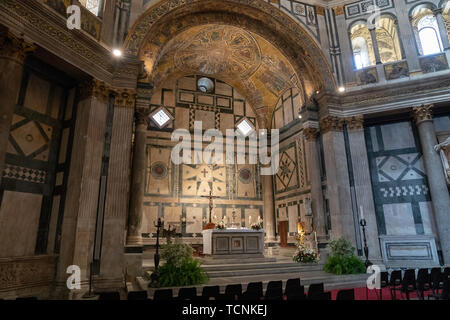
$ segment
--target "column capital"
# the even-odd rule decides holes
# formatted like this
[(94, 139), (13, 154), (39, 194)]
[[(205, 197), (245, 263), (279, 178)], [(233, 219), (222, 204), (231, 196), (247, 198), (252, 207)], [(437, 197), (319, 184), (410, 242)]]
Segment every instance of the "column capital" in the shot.
[(150, 110), (149, 108), (141, 107), (137, 107), (135, 112), (136, 124), (137, 125), (147, 125), (147, 120), (150, 114)]
[(136, 91), (131, 89), (124, 89), (114, 88), (113, 91), (116, 94), (115, 99), (115, 107), (124, 108), (129, 108), (133, 109), (135, 108), (136, 98)]
[(326, 116), (320, 120), (320, 129), (323, 134), (324, 134), (330, 131), (338, 132), (342, 132), (343, 130), (344, 119), (334, 116)]
[(348, 130), (363, 130), (364, 126), (364, 119), (363, 115), (356, 115), (358, 116), (354, 116), (345, 118), (345, 122), (347, 126)]
[(417, 106), (412, 108), (412, 113), (416, 124), (418, 124), (425, 121), (429, 121), (433, 120), (432, 113), (433, 104), (427, 104), (429, 105), (425, 105)]
[(443, 8), (435, 8), (437, 9), (433, 9), (432, 12), (434, 16), (441, 15), (443, 12)]
[(319, 129), (317, 128), (308, 127), (303, 129), (303, 134), (305, 137), (307, 141), (316, 140), (319, 134)]
[(18, 63), (23, 64), (27, 56), (35, 50), (35, 46), (26, 42), (21, 38), (17, 37), (5, 29), (0, 29), (0, 58), (5, 58), (10, 59)]
[(79, 99), (82, 100), (92, 97), (94, 97), (100, 100), (105, 102), (108, 100), (109, 96), (110, 90), (109, 86), (102, 81), (96, 79), (92, 79), (84, 82), (79, 85)]

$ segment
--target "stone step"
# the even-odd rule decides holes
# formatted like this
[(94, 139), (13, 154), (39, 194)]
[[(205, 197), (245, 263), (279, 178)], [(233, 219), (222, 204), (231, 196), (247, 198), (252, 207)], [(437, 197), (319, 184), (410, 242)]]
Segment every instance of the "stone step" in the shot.
[(199, 258), (200, 261), (203, 266), (214, 265), (233, 265), (237, 264), (242, 265), (246, 264), (267, 263), (275, 262), (278, 260), (274, 257), (263, 257), (263, 258), (241, 259), (234, 259), (204, 258)]
[(306, 270), (322, 270), (322, 265), (315, 264), (311, 264), (305, 265), (293, 262), (294, 263), (271, 262), (273, 263), (251, 263), (227, 265), (228, 264), (208, 265), (203, 265), (202, 268), (207, 272), (232, 271), (255, 270), (260, 269), (264, 270), (275, 269), (283, 270), (281, 269), (291, 268), (299, 271)]
[[(276, 281), (281, 280), (283, 283), (283, 290), (285, 289), (286, 281), (293, 278), (300, 278), (302, 286), (305, 286), (305, 290), (306, 292), (310, 284), (317, 283), (324, 283), (325, 290), (345, 289), (352, 288), (365, 287), (368, 274), (348, 275), (341, 275), (341, 276), (329, 274), (322, 271), (317, 272), (306, 272), (290, 274), (288, 273), (284, 274), (272, 275), (268, 278), (263, 276), (257, 275), (242, 277), (214, 278), (209, 280), (208, 284), (195, 286), (197, 289), (197, 294), (200, 295), (204, 286), (219, 285), (221, 293), (224, 293), (226, 285), (231, 284), (236, 284), (241, 283), (244, 292), (246, 289), (249, 282), (262, 282), (264, 292), (266, 289), (269, 281)], [(141, 277), (137, 277), (137, 282), (142, 290), (148, 290), (149, 297), (153, 297), (153, 292), (158, 289), (152, 288), (148, 288), (149, 281)], [(174, 296), (178, 296), (178, 291), (181, 287), (172, 287)]]
[[(306, 269), (296, 266), (294, 267), (283, 267), (267, 268), (253, 269), (249, 269), (241, 270), (243, 269), (224, 271), (209, 271), (205, 270), (210, 278), (234, 277), (241, 277), (251, 275), (270, 275), (277, 274), (292, 273), (296, 273), (300, 274), (301, 271)], [(312, 271), (320, 271), (320, 268)]]

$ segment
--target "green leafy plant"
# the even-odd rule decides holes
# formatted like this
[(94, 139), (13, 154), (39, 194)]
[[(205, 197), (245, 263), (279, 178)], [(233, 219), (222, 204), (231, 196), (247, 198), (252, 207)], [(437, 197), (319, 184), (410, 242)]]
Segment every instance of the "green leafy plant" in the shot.
[(159, 281), (161, 287), (182, 286), (188, 286), (206, 283), (208, 279), (206, 272), (202, 269), (199, 261), (193, 258), (193, 248), (189, 245), (176, 242), (163, 246), (162, 249), (161, 258), (166, 262), (158, 269), (160, 276)]
[(316, 254), (315, 250), (308, 248), (304, 245), (303, 244), (299, 244), (295, 253), (293, 257), (293, 261), (301, 263), (313, 263), (317, 262), (318, 258), (317, 254)]
[(339, 275), (346, 274), (355, 274), (364, 273), (366, 270), (364, 263), (360, 259), (360, 258), (354, 255), (355, 248), (346, 240), (343, 238), (338, 239), (329, 242), (328, 246), (330, 250), (330, 254), (324, 266), (324, 271), (335, 274)]

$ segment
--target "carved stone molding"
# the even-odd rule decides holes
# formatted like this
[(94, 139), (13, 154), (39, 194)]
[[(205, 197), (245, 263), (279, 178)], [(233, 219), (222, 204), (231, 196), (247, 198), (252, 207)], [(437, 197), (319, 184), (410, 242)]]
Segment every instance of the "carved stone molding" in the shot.
[(108, 100), (111, 88), (103, 82), (96, 79), (92, 79), (94, 80), (89, 80), (82, 83), (79, 87), (79, 100), (81, 101), (88, 98), (93, 97), (105, 102)]
[(331, 131), (339, 132), (343, 131), (343, 126), (345, 119), (334, 116), (328, 116), (326, 117), (321, 119), (320, 122), (320, 129), (322, 133), (323, 134), (324, 134)]
[(418, 124), (425, 121), (431, 121), (433, 117), (432, 116), (432, 112), (433, 104), (427, 104), (429, 105), (425, 105), (414, 107), (413, 106), (412, 113), (416, 124)]
[(126, 89), (114, 89), (115, 94), (116, 92), (115, 103), (115, 107), (125, 108), (129, 108), (134, 109), (135, 107), (136, 97), (136, 93), (134, 90)]
[(19, 257), (17, 258), (0, 258), (0, 292), (4, 291), (21, 289), (24, 288), (28, 288), (36, 286), (49, 285), (52, 283), (54, 275), (55, 261), (55, 256), (42, 255), (44, 256)]
[(6, 30), (3, 27), (0, 31), (0, 58), (5, 58), (13, 60), (18, 63), (23, 64), (27, 56), (35, 50), (35, 46), (26, 42), (22, 39), (17, 37)]
[(359, 116), (354, 116), (346, 118), (345, 121), (348, 130), (363, 130), (364, 127), (363, 122), (364, 124), (364, 119), (362, 115), (357, 115)]
[(148, 108), (142, 107), (138, 107), (137, 109), (136, 107), (135, 117), (136, 121), (136, 125), (147, 125), (147, 120), (149, 116), (150, 112), (150, 109)]
[(303, 130), (303, 134), (308, 141), (317, 139), (317, 138), (319, 134), (319, 130), (316, 128), (306, 128)]

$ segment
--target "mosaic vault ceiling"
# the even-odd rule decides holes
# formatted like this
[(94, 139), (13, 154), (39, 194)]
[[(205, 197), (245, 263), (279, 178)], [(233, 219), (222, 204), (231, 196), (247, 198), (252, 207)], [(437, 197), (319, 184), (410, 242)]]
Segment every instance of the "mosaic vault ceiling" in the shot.
[(265, 107), (269, 109), (268, 119), (281, 94), (286, 90), (300, 85), (298, 78), (292, 66), (284, 55), (269, 42), (260, 36), (240, 28), (228, 25), (210, 24), (193, 27), (179, 34), (168, 42), (157, 58), (154, 53), (151, 42), (147, 44), (143, 51), (144, 59), (148, 77), (144, 80), (154, 84), (156, 88), (169, 79), (173, 79), (190, 74), (199, 74), (216, 78), (226, 82), (234, 87), (245, 96), (255, 109)]

